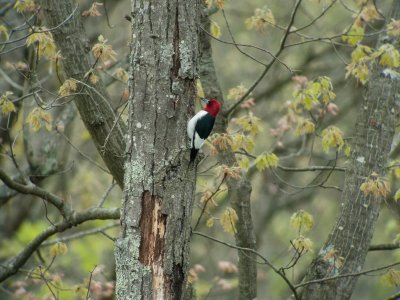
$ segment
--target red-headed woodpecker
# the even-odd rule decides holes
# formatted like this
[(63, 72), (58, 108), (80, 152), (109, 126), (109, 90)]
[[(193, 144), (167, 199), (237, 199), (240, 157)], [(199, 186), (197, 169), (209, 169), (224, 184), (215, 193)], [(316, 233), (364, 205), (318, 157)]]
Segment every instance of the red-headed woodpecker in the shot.
[(204, 143), (207, 138), (210, 134), (213, 128), (216, 116), (217, 116), (220, 110), (221, 105), (219, 101), (214, 99), (209, 100), (207, 99), (202, 99), (206, 104), (202, 110), (200, 111), (188, 122), (187, 131), (188, 136), (191, 141), (190, 164), (194, 161), (199, 150)]

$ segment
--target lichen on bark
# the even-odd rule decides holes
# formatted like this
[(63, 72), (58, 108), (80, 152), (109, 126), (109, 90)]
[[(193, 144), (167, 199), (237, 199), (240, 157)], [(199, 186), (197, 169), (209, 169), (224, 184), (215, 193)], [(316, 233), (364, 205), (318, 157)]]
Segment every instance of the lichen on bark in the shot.
[[(189, 259), (189, 250), (190, 228), (195, 186), (195, 173), (193, 168), (188, 168), (188, 156), (186, 130), (186, 125), (193, 109), (195, 97), (195, 79), (197, 75), (198, 51), (198, 42), (197, 35), (199, 0), (155, 1), (147, 2), (132, 0), (133, 31), (131, 57), (131, 78), (129, 84), (130, 95), (129, 102), (129, 119), (127, 139), (127, 159), (125, 165), (125, 190), (121, 213), (121, 235), (116, 247), (117, 299), (182, 299)], [(134, 247), (134, 250), (120, 250), (119, 247)]]

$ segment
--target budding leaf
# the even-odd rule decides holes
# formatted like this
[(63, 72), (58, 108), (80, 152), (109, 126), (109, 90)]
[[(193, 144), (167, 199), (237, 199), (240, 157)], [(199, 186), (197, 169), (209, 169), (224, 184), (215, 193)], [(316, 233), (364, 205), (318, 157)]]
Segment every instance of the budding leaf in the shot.
[(66, 244), (64, 243), (57, 243), (53, 245), (52, 245), (49, 250), (49, 253), (51, 256), (64, 255), (67, 253), (68, 249)]
[(232, 208), (227, 208), (222, 215), (220, 219), (220, 222), (222, 226), (224, 231), (233, 235), (236, 230), (235, 225), (238, 220), (238, 217), (235, 210)]
[(300, 210), (292, 215), (290, 219), (290, 223), (292, 227), (300, 231), (305, 232), (311, 230), (314, 225), (314, 221), (313, 216), (309, 213), (301, 209)]
[(221, 36), (221, 31), (220, 27), (217, 22), (213, 21), (211, 21), (210, 28), (210, 32), (213, 37), (218, 38)]

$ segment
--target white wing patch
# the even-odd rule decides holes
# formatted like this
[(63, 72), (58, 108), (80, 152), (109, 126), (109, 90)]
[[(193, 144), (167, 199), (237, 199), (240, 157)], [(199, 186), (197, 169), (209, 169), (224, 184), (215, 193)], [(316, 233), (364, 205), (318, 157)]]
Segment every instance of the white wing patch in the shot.
[[(203, 110), (201, 110), (191, 119), (189, 120), (187, 128), (187, 133), (189, 138), (191, 142), (190, 146), (192, 147), (193, 146), (193, 142), (192, 140), (195, 129), (196, 124), (199, 118), (200, 118), (207, 114), (207, 112)], [(194, 142), (194, 146), (196, 149), (200, 149), (203, 144), (204, 144), (205, 140), (200, 138), (200, 137), (196, 132)]]
[(200, 137), (196, 132), (195, 135), (194, 148), (199, 149), (201, 148), (205, 141), (205, 140), (200, 138)]

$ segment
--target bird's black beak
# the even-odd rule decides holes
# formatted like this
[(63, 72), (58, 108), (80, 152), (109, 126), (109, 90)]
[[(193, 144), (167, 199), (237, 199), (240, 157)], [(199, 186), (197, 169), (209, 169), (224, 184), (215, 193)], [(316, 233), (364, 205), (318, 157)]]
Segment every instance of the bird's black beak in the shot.
[(206, 98), (201, 98), (201, 101), (206, 105), (207, 105), (209, 100)]

